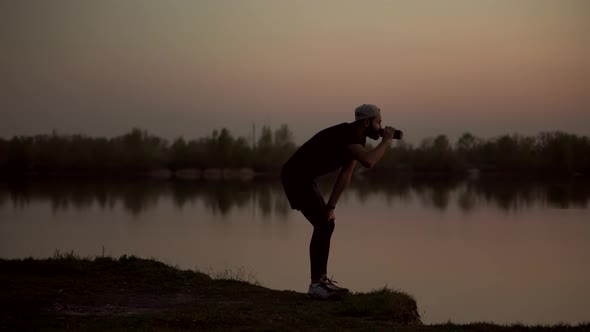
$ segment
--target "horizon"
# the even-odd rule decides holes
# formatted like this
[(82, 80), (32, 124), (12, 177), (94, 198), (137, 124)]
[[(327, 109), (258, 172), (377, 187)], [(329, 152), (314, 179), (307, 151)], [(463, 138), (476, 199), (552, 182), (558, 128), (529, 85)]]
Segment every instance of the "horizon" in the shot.
[(507, 134), (534, 136), (541, 132), (560, 131), (590, 137), (590, 44), (587, 39), (590, 28), (590, 1), (452, 1), (448, 2), (370, 1), (362, 4), (351, 1), (291, 2), (259, 1), (201, 1), (197, 2), (109, 1), (80, 3), (72, 0), (46, 2), (0, 1), (0, 35), (6, 50), (1, 57), (0, 98), (0, 137), (57, 133), (109, 137), (121, 135), (136, 127), (164, 139), (208, 137), (214, 129), (227, 128), (234, 137), (251, 137), (252, 127), (289, 125), (298, 146), (318, 131), (341, 122), (352, 122), (355, 107), (366, 102), (382, 108), (383, 123), (404, 130), (404, 139), (416, 147), (423, 139), (443, 134), (453, 143), (465, 131), (485, 139)]
[[(173, 144), (175, 140), (182, 139), (186, 142), (193, 141), (197, 141), (200, 139), (208, 139), (212, 137), (214, 132), (220, 133), (224, 129), (228, 130), (230, 136), (234, 139), (245, 139), (249, 146), (252, 146), (254, 131), (247, 135), (238, 135), (227, 128), (223, 127), (219, 128), (213, 128), (210, 132), (200, 136), (182, 136), (168, 137), (160, 136), (143, 128), (133, 127), (126, 131), (112, 135), (90, 135), (82, 133), (65, 133), (54, 129), (50, 132), (25, 135), (16, 135), (8, 138), (0, 136), (0, 139), (7, 141), (19, 137), (26, 137), (47, 136), (56, 135), (60, 137), (80, 136), (93, 139), (98, 138), (114, 139), (120, 137), (130, 134), (137, 130), (150, 136), (154, 136), (165, 141), (167, 144)], [(492, 142), (505, 136), (525, 138), (537, 138), (543, 134), (557, 134), (573, 135), (577, 137), (590, 139), (587, 135), (561, 131), (542, 131), (529, 135), (515, 132), (511, 133), (504, 133), (488, 137), (479, 136), (471, 132), (467, 132), (459, 133), (455, 136), (450, 136), (444, 133), (440, 133), (425, 137), (415, 143), (404, 139), (393, 139), (392, 146), (398, 145), (402, 140), (405, 147), (418, 148), (423, 144), (440, 136), (445, 136), (448, 140), (449, 144), (454, 147), (458, 140), (464, 135), (472, 135), (474, 138), (482, 140), (483, 143), (488, 142)], [(256, 126), (255, 143), (260, 139), (263, 126)], [(381, 141), (381, 137), (377, 140), (373, 140), (368, 137), (367, 144), (371, 146)], [(274, 136), (275, 131), (279, 129), (283, 123), (278, 126), (268, 126)], [(302, 145), (305, 141), (300, 143), (293, 139), (292, 141), (297, 148)], [(289, 128), (290, 133), (296, 138), (296, 134)]]

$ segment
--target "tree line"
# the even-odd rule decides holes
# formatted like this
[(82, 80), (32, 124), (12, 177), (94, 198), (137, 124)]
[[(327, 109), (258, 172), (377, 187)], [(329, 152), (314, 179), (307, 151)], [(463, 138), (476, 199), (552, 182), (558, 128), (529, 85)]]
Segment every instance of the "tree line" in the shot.
[(488, 139), (479, 138), (470, 133), (463, 133), (453, 145), (445, 135), (441, 135), (431, 138), (424, 139), (419, 146), (415, 148), (402, 142), (396, 146), (391, 148), (385, 156), (381, 167), (389, 168), (431, 172), (463, 172), (471, 170), (476, 170), (487, 173), (570, 174), (583, 174), (590, 175), (590, 141), (588, 137), (556, 131), (539, 133), (535, 136), (525, 136), (517, 134), (505, 135)]
[(123, 135), (111, 138), (97, 137), (90, 137), (83, 135), (64, 135), (56, 133), (30, 136), (16, 136), (8, 140), (0, 138), (0, 170), (11, 172), (60, 173), (123, 173), (142, 172), (160, 169), (168, 169), (173, 172), (181, 169), (236, 168), (249, 168), (259, 171), (271, 171), (279, 168), (296, 149), (292, 133), (286, 124), (273, 131), (270, 126), (263, 126), (259, 137), (253, 144), (243, 137), (235, 137), (225, 128), (214, 130), (209, 136), (188, 140), (182, 137), (169, 141), (151, 134), (144, 130), (135, 128)]
[[(111, 138), (59, 134), (55, 132), (49, 134), (29, 136), (16, 136), (10, 139), (0, 139), (0, 169), (4, 174), (21, 173), (90, 173), (101, 174), (120, 173), (124, 174), (162, 169), (167, 169), (173, 172), (184, 169), (237, 168), (248, 168), (258, 172), (277, 172), (297, 148), (291, 130), (284, 124), (274, 130), (269, 126), (264, 126), (257, 140), (249, 140), (244, 137), (234, 137), (227, 128), (215, 130), (208, 136), (190, 140), (180, 137), (170, 141), (136, 128), (125, 134)], [(425, 139), (416, 147), (403, 141), (393, 144), (376, 167), (376, 171), (453, 172), (465, 172), (473, 169), (483, 172), (549, 173), (562, 174), (590, 174), (590, 141), (588, 137), (560, 132), (546, 132), (533, 136), (524, 136), (515, 134), (483, 139), (468, 133), (462, 135), (452, 144), (445, 134)]]

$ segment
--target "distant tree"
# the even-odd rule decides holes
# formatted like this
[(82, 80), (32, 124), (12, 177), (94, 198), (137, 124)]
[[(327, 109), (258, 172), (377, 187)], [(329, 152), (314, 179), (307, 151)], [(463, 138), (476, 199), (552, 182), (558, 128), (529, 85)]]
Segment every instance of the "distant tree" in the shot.
[(270, 126), (263, 126), (261, 130), (261, 132), (257, 145), (257, 149), (262, 152), (267, 152), (271, 150), (273, 146), (273, 135)]
[(414, 169), (424, 171), (452, 171), (457, 168), (456, 157), (452, 148), (446, 135), (439, 135), (434, 138), (427, 138), (423, 140), (418, 151), (415, 151), (414, 156)]
[(255, 155), (254, 168), (259, 170), (268, 171), (272, 169), (274, 148), (273, 150), (273, 134), (270, 126), (263, 126), (256, 146)]
[(460, 152), (466, 152), (471, 150), (474, 149), (479, 142), (479, 141), (480, 140), (470, 133), (465, 133), (460, 136), (456, 143), (456, 150)]
[(233, 166), (238, 167), (251, 167), (252, 157), (252, 150), (247, 139), (243, 137), (239, 137), (234, 143), (233, 152), (232, 156)]
[(234, 139), (227, 128), (223, 128), (220, 133), (215, 144), (216, 152), (217, 156), (217, 160), (220, 166), (224, 167), (228, 167), (231, 163), (231, 156), (234, 143)]
[(295, 147), (295, 145), (293, 141), (293, 134), (289, 129), (287, 124), (282, 124), (280, 128), (275, 131), (274, 136), (274, 144), (277, 149), (291, 149)]
[(455, 145), (456, 156), (461, 168), (467, 168), (474, 167), (478, 161), (477, 161), (475, 153), (476, 150), (481, 143), (481, 140), (470, 133), (465, 133), (460, 136)]
[(281, 167), (296, 150), (296, 146), (293, 140), (293, 135), (289, 128), (287, 124), (283, 124), (280, 128), (275, 131), (274, 136), (274, 151), (273, 155), (274, 159), (277, 164), (275, 168)]
[(168, 164), (170, 169), (173, 171), (188, 167), (190, 163), (189, 152), (189, 148), (183, 137), (180, 137), (175, 140), (171, 146), (170, 151)]

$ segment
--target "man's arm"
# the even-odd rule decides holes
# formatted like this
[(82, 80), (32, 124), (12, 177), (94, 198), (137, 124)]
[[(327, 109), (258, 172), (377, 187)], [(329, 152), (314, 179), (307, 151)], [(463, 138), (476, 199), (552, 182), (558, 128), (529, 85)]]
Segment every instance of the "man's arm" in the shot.
[(359, 144), (351, 144), (347, 146), (349, 151), (355, 160), (358, 160), (361, 164), (367, 168), (372, 168), (383, 156), (388, 148), (390, 143), (393, 138), (393, 134), (394, 130), (392, 127), (385, 127), (383, 137), (381, 141), (377, 146), (377, 147), (367, 152), (364, 147)]
[(347, 164), (342, 167), (338, 175), (331, 194), (329, 200), (327, 204), (328, 209), (334, 209), (342, 193), (347, 186), (350, 182), (351, 176), (353, 172), (356, 162), (355, 160), (350, 160)]

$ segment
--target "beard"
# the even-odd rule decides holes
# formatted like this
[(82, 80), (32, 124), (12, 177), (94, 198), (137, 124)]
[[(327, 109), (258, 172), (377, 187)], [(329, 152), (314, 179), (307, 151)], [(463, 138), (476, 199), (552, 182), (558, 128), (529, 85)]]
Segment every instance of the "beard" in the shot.
[(374, 140), (378, 140), (380, 136), (379, 135), (378, 131), (372, 126), (371, 126), (367, 128), (367, 133), (366, 131), (367, 137), (368, 137)]

